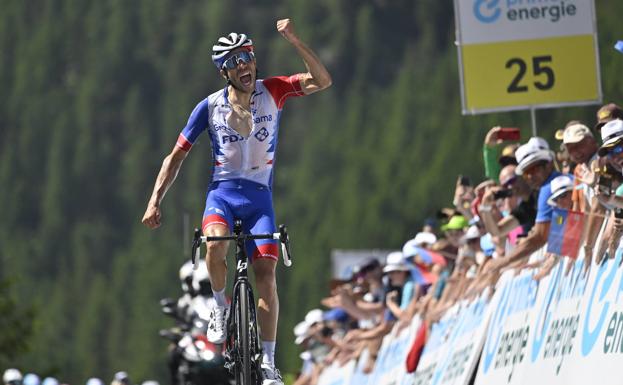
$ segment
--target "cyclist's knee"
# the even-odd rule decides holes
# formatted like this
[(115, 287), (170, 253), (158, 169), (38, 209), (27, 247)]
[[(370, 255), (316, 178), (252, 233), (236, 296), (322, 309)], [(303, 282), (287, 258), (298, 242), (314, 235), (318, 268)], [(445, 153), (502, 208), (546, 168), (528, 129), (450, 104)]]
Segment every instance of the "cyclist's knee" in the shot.
[[(207, 259), (215, 258), (220, 259), (225, 259), (228, 247), (228, 241), (213, 241), (211, 242), (207, 242)], [(204, 235), (209, 236), (225, 236), (229, 234), (229, 230), (228, 227), (220, 224), (213, 224), (208, 226), (204, 230)]]
[(262, 258), (257, 260), (253, 262), (253, 269), (255, 274), (256, 280), (257, 285), (271, 285), (276, 286), (276, 276), (275, 271), (276, 265), (276, 261), (269, 259)]

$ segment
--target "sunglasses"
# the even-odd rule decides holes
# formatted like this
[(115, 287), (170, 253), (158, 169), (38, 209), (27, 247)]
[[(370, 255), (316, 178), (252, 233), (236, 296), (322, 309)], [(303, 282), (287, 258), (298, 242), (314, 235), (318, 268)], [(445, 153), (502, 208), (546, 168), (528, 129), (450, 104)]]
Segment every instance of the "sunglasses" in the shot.
[(517, 176), (513, 176), (504, 182), (502, 184), (503, 187), (508, 188), (512, 187), (515, 182), (516, 182), (517, 178)]
[(623, 145), (618, 145), (610, 150), (608, 153), (608, 157), (611, 157), (622, 154), (623, 152)]
[(240, 52), (231, 56), (223, 62), (222, 69), (229, 69), (231, 70), (236, 68), (238, 64), (243, 63), (248, 63), (254, 60), (254, 56), (253, 52), (245, 51)]

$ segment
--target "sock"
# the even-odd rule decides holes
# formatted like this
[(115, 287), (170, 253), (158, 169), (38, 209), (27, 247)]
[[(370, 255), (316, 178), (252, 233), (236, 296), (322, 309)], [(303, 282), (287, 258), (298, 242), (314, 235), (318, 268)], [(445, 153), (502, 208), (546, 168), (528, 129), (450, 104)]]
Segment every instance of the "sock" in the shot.
[(218, 306), (225, 307), (227, 306), (227, 301), (225, 295), (225, 288), (224, 288), (220, 291), (212, 291), (213, 293), (214, 298)]
[(274, 367), (274, 355), (275, 351), (276, 341), (262, 341), (263, 355), (263, 363)]

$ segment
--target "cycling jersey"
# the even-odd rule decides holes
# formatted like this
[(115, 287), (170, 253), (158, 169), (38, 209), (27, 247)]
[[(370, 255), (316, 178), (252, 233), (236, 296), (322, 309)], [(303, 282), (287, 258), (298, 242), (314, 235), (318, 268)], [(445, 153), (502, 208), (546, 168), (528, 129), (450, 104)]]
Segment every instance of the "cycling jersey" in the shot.
[[(202, 227), (205, 233), (207, 225), (218, 224), (228, 226), (231, 233), (235, 218), (242, 220), (243, 232), (255, 234), (276, 232), (271, 190), (273, 170), (281, 110), (288, 97), (305, 95), (300, 86), (299, 74), (288, 77), (282, 76), (258, 80), (250, 102), (252, 118), (252, 126), (249, 136), (245, 138), (227, 124), (232, 108), (228, 99), (228, 88), (213, 93), (197, 105), (191, 114), (187, 124), (178, 137), (177, 146), (188, 152), (201, 133), (207, 130), (212, 143), (212, 156), (213, 160), (212, 179), (206, 198), (206, 204), (203, 216)], [(278, 256), (278, 247), (275, 240), (248, 240), (246, 244), (247, 254), (251, 261), (256, 258), (267, 258), (276, 260)]]
[(303, 95), (298, 74), (287, 77), (283, 76), (257, 80), (255, 90), (252, 94), (250, 104), (252, 116), (252, 128), (248, 137), (244, 137), (226, 123), (232, 108), (228, 100), (228, 87), (212, 94), (198, 104), (191, 114), (187, 124), (178, 137), (177, 146), (188, 152), (201, 133), (207, 129), (212, 143), (212, 156), (213, 162), (212, 181), (239, 179), (249, 180), (271, 188), (280, 115), (286, 98)]

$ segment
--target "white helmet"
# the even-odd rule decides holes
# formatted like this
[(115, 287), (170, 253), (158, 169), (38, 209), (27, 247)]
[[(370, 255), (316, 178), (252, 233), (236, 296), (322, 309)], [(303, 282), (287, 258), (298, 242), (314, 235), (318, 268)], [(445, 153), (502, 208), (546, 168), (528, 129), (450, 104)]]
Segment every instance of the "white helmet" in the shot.
[(104, 385), (103, 380), (99, 379), (101, 378), (92, 377), (87, 380), (86, 385)]
[(22, 376), (21, 372), (17, 369), (14, 368), (10, 368), (6, 370), (5, 371), (3, 375), (3, 381), (5, 384), (14, 383), (18, 383), (22, 381)]
[(184, 292), (188, 292), (191, 289), (193, 277), (193, 266), (192, 261), (189, 260), (181, 266), (179, 272), (179, 276), (181, 283), (182, 289)]
[(233, 32), (226, 36), (220, 37), (215, 45), (213, 45), (213, 49), (212, 60), (218, 69), (222, 69), (223, 64), (227, 55), (233, 50), (240, 47), (243, 47), (250, 51), (253, 51), (253, 45), (252, 40), (248, 38), (246, 34), (240, 34)]
[(23, 385), (40, 385), (41, 379), (40, 381), (40, 377), (36, 374), (32, 373), (27, 373), (29, 374), (24, 375), (23, 382), (22, 380)]
[(205, 264), (202, 260), (197, 268), (193, 273), (192, 282), (192, 287), (195, 293), (200, 293), (206, 295), (211, 293), (211, 285), (210, 278), (206, 263)]
[(42, 381), (42, 385), (59, 385), (59, 381), (56, 378), (52, 377), (47, 377)]

